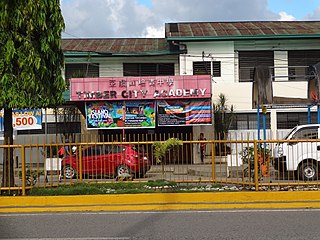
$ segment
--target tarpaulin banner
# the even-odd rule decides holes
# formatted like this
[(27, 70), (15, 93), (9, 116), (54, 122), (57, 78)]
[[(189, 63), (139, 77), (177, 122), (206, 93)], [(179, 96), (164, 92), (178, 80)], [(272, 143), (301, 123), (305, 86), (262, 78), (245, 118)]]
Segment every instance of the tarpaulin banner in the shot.
[(199, 125), (205, 125), (212, 124), (212, 114), (211, 99), (191, 99), (187, 100), (157, 100), (157, 110), (158, 126), (166, 126)]
[[(27, 130), (38, 129), (42, 129), (42, 110), (40, 109), (27, 109), (23, 110), (12, 110), (12, 121), (13, 129), (16, 130)], [(0, 131), (4, 131), (4, 120), (3, 115), (4, 113), (3, 108), (0, 112)]]
[(86, 120), (88, 129), (94, 129), (101, 128), (99, 129), (118, 128), (155, 128), (155, 105), (154, 101), (116, 101), (114, 102), (104, 101), (102, 102), (96, 102), (86, 103)]

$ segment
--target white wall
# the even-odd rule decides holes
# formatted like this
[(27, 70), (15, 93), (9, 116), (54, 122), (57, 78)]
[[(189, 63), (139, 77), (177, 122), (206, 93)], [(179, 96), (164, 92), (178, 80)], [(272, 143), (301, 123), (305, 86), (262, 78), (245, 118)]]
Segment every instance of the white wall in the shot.
[(275, 76), (279, 76), (273, 80), (275, 81), (288, 81), (288, 77), (287, 76), (289, 75), (288, 70), (288, 51), (274, 51), (274, 70)]
[(234, 111), (252, 110), (252, 84), (251, 82), (239, 83), (226, 83), (216, 82), (218, 83), (213, 83), (212, 87), (213, 91), (213, 102), (215, 102), (216, 101), (219, 94), (222, 93), (226, 96), (228, 105), (234, 105)]
[(308, 83), (306, 82), (297, 82), (293, 81), (287, 82), (283, 81), (285, 82), (273, 82), (273, 96), (284, 97), (303, 98), (307, 98), (307, 87)]
[[(224, 42), (220, 41), (215, 42), (202, 42), (188, 43), (187, 45), (188, 53), (180, 56), (180, 75), (193, 75), (193, 62), (198, 61), (221, 61), (221, 77), (214, 77), (213, 79), (215, 82), (232, 83), (234, 82), (234, 72), (235, 60), (234, 45), (232, 41), (226, 41)], [(204, 51), (204, 58), (201, 56)]]
[(100, 72), (99, 73), (100, 77), (119, 77), (123, 76), (123, 63), (174, 63), (175, 65), (175, 75), (179, 75), (179, 69), (180, 71), (178, 56), (174, 55), (170, 56), (158, 56), (136, 57), (129, 57), (123, 58), (125, 57), (114, 58), (116, 57), (109, 58), (105, 58), (95, 59), (95, 62), (99, 62), (100, 66), (99, 68)]

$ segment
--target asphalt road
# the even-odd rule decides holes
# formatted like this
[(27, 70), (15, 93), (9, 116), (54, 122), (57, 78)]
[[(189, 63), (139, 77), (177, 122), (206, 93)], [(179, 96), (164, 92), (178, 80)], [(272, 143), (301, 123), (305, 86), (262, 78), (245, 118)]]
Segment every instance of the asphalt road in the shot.
[(263, 239), (286, 239), (295, 240), (299, 239), (304, 240), (320, 239), (319, 218), (320, 220), (320, 209), (266, 210), (246, 210), (187, 211), (155, 212), (112, 212), (40, 213), (18, 214), (0, 214), (0, 239), (70, 239), (74, 240), (93, 239), (192, 239), (252, 239), (256, 240)]

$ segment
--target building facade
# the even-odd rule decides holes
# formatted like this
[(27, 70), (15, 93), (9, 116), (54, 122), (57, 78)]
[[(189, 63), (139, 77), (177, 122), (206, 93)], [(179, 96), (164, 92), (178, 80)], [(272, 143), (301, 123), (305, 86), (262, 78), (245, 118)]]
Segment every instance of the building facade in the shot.
[[(63, 39), (63, 48), (65, 55), (65, 74), (67, 82), (71, 77), (113, 77), (144, 76), (211, 75), (212, 93), (212, 102), (216, 101), (218, 95), (222, 93), (226, 95), (229, 104), (234, 106), (236, 116), (231, 128), (231, 132), (254, 132), (257, 128), (257, 110), (253, 105), (252, 90), (254, 70), (256, 66), (267, 66), (270, 70), (272, 76), (273, 96), (282, 97), (307, 99), (308, 76), (308, 68), (320, 61), (320, 21), (292, 21), (288, 22), (274, 21), (265, 21), (263, 22), (213, 22), (167, 23), (165, 27), (166, 35), (164, 39)], [(282, 131), (286, 131), (296, 125), (308, 122), (307, 105), (295, 104), (285, 106), (278, 104), (274, 104), (268, 108), (266, 116), (266, 126), (269, 138), (281, 137)], [(178, 132), (192, 133), (196, 136), (201, 132), (205, 132), (210, 136), (213, 131), (212, 126), (199, 126), (174, 128)], [(317, 122), (316, 106), (311, 106), (311, 123)], [(155, 130), (159, 132), (173, 130), (169, 127), (167, 129), (163, 127)], [(84, 114), (83, 106), (78, 105), (82, 110)], [(149, 134), (154, 132), (148, 129)]]

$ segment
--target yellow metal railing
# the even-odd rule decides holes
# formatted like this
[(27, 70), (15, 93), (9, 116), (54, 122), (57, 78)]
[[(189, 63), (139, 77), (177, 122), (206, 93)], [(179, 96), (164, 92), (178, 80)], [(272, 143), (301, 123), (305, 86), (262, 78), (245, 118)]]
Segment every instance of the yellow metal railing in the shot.
[[(204, 163), (201, 163), (200, 156), (198, 149), (200, 141), (192, 140), (192, 136), (184, 137), (174, 136), (190, 140), (183, 140), (183, 145), (175, 147), (167, 152), (161, 163), (155, 162), (153, 145), (154, 141), (165, 141), (168, 136), (153, 140), (149, 137), (143, 136), (137, 136), (129, 141), (92, 141), (88, 138), (84, 141), (79, 141), (64, 143), (21, 144), (8, 146), (0, 145), (1, 153), (6, 148), (13, 148), (13, 157), (9, 165), (3, 168), (8, 162), (3, 161), (0, 171), (2, 184), (0, 188), (1, 193), (8, 191), (19, 191), (22, 195), (26, 195), (28, 190), (35, 187), (53, 187), (61, 185), (67, 185), (80, 182), (112, 182), (124, 180), (143, 182), (151, 180), (164, 179), (181, 183), (205, 183), (228, 184), (251, 190), (285, 190), (291, 188), (304, 189), (313, 187), (317, 188), (319, 184), (319, 165), (320, 155), (318, 151), (320, 144), (320, 140), (205, 140), (206, 148)], [(283, 143), (287, 143), (285, 151), (289, 155), (282, 158), (278, 157), (276, 162), (274, 158), (274, 149)], [(67, 147), (71, 150), (62, 156), (57, 155), (59, 149)], [(14, 182), (7, 181), (3, 184), (4, 179), (13, 179)], [(289, 171), (285, 168), (291, 168), (291, 164), (297, 165)], [(124, 146), (130, 146), (130, 150), (124, 150)], [(143, 157), (147, 157), (148, 161), (143, 161)], [(293, 158), (300, 159), (294, 163)], [(68, 158), (75, 162), (68, 162)], [(14, 174), (13, 178), (7, 175)], [(70, 175), (73, 170), (75, 175)], [(73, 167), (67, 169), (67, 165)]]

